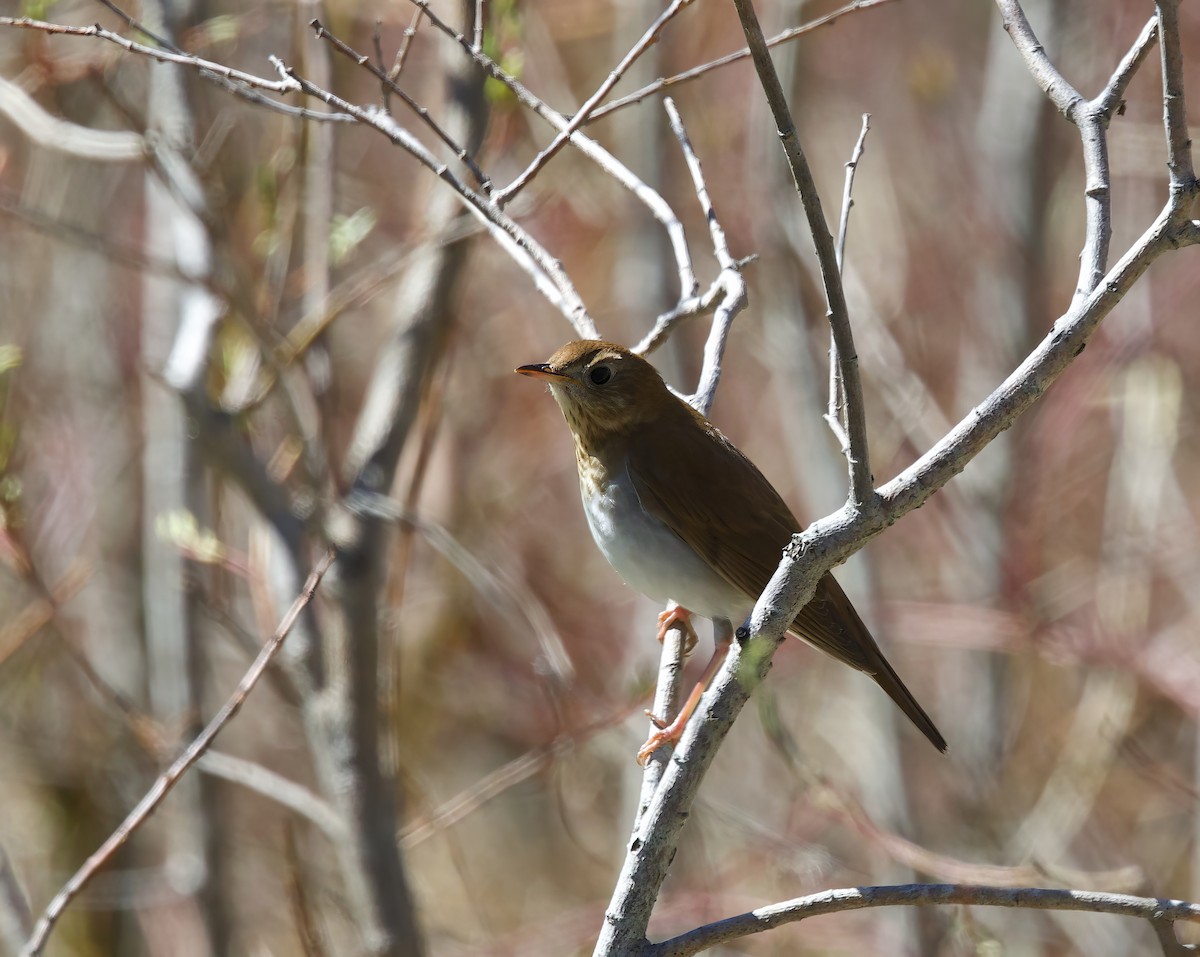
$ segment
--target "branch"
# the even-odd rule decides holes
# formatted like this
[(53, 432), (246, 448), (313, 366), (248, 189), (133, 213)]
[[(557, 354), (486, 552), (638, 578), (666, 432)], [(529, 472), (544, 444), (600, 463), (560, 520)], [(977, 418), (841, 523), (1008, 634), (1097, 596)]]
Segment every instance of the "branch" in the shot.
[(929, 884), (889, 885), (830, 890), (765, 907), (703, 926), (679, 936), (645, 948), (644, 957), (686, 957), (718, 944), (819, 915), (883, 906), (909, 905), (971, 905), (1103, 913), (1140, 918), (1151, 922), (1160, 938), (1163, 926), (1174, 940), (1170, 924), (1176, 920), (1200, 922), (1200, 905), (1185, 901), (1076, 890), (1036, 888), (1000, 888), (982, 885)]
[[(636, 91), (593, 111), (588, 120), (589, 124), (620, 109), (641, 101), (664, 89), (694, 80), (714, 70), (742, 60), (752, 55), (748, 47), (667, 78), (660, 78)], [(831, 24), (847, 14), (877, 6), (893, 0), (855, 0), (812, 21), (784, 31), (766, 41), (768, 47), (777, 46)]]
[(1147, 22), (1137, 40), (1118, 66), (1104, 89), (1093, 102), (1098, 105), (1110, 120), (1116, 113), (1122, 102), (1125, 91), (1137, 70), (1149, 55), (1150, 51), (1158, 36), (1158, 16), (1152, 16)]
[(319, 795), (308, 788), (260, 764), (222, 752), (211, 750), (201, 756), (197, 765), (200, 771), (211, 776), (240, 785), (302, 816), (315, 825), (335, 844), (346, 839), (345, 823), (336, 810)]
[(824, 287), (833, 340), (837, 350), (846, 403), (845, 416), (849, 446), (847, 456), (850, 475), (849, 504), (855, 507), (866, 505), (874, 495), (870, 465), (865, 414), (860, 373), (834, 246), (812, 175), (751, 0), (734, 0), (759, 78), (775, 121), (796, 187), (802, 201), (815, 247)]
[[(592, 112), (642, 54), (657, 41), (659, 35), (666, 25), (690, 0), (672, 0), (668, 7), (660, 14), (603, 82), (585, 102), (565, 126), (560, 129), (550, 144), (536, 155), (527, 168), (506, 187), (495, 194), (495, 201), (502, 207), (516, 197), (519, 193), (545, 165), (587, 121)], [(480, 50), (480, 44), (473, 44), (472, 50)]]
[(929, 498), (1034, 403), (1078, 355), (1099, 323), (1160, 254), (1200, 238), (1190, 221), (1174, 226), (1169, 205), (1089, 296), (1076, 300), (1038, 347), (1007, 379), (919, 460), (882, 488), (865, 507), (849, 504), (795, 536), (751, 616), (748, 636), (744, 629), (693, 716), (630, 845), (595, 951), (597, 955), (638, 953), (644, 939), (650, 916), (701, 782), (720, 745), (754, 689), (764, 680), (773, 656), (795, 616), (814, 593), (820, 577)]
[(1085, 171), (1085, 238), (1080, 257), (1080, 270), (1075, 296), (1077, 300), (1093, 291), (1108, 267), (1112, 227), (1111, 202), (1111, 182), (1108, 153), (1107, 128), (1135, 71), (1146, 58), (1156, 30), (1148, 23), (1096, 99), (1087, 100), (1063, 78), (1050, 61), (1027, 19), (1018, 0), (996, 0), (1005, 27), (1035, 80), (1063, 115), (1077, 127), (1080, 133)]
[[(687, 400), (704, 415), (708, 415), (715, 397), (715, 393), (721, 374), (721, 363), (733, 318), (747, 305), (746, 284), (740, 273), (741, 263), (734, 260), (729, 250), (727, 240), (708, 193), (701, 166), (673, 100), (668, 97), (664, 101), (670, 124), (683, 152), (693, 183), (693, 187), (710, 231), (714, 253), (721, 270), (711, 289), (719, 300), (704, 351), (704, 358), (696, 393)], [(660, 716), (666, 712), (656, 711)]]
[(357, 106), (303, 78), (276, 57), (271, 57), (272, 63), (292, 88), (337, 108), (361, 123), (376, 130), (405, 150), (449, 186), (462, 205), (482, 223), (492, 237), (533, 280), (536, 287), (568, 320), (582, 338), (599, 338), (594, 323), (560, 263), (530, 234), (490, 200), (467, 187), (413, 135), (394, 121), (388, 114), (377, 109)]
[[(850, 455), (850, 442), (842, 420), (845, 410), (845, 389), (841, 374), (841, 365), (836, 343), (831, 336), (829, 351), (829, 386), (826, 421), (838, 441), (844, 455)], [(857, 167), (865, 149), (865, 141), (869, 128), (870, 114), (863, 113), (861, 129), (850, 159), (847, 163), (839, 230), (836, 247), (836, 257), (839, 276), (844, 275), (844, 255), (851, 209), (853, 205), (852, 190)]]
[(1183, 63), (1178, 16), (1179, 0), (1156, 0), (1161, 37), (1160, 45), (1163, 77), (1164, 119), (1168, 154), (1167, 163), (1170, 174), (1170, 187), (1172, 194), (1185, 194), (1194, 199), (1196, 186), (1184, 93)]
[[(666, 231), (675, 257), (680, 284), (680, 309), (696, 296), (699, 288), (693, 269), (683, 226), (669, 205), (658, 192), (648, 186), (610, 153), (579, 130), (570, 135), (570, 142), (643, 204)], [(564, 130), (569, 122), (566, 116), (552, 109), (516, 79), (505, 72), (493, 60), (474, 48), (461, 33), (455, 31), (431, 10), (427, 0), (411, 0), (426, 16), (434, 27), (451, 39), (492, 78), (504, 84), (523, 105), (557, 130)]]
[(22, 131), (30, 141), (41, 147), (98, 162), (126, 162), (143, 160), (147, 148), (144, 138), (139, 134), (127, 131), (94, 129), (51, 115), (16, 83), (0, 77), (0, 112)]
[(1035, 80), (1061, 113), (1070, 119), (1077, 106), (1084, 102), (1084, 98), (1061, 74), (1050, 60), (1044, 48), (1038, 40), (1018, 0), (996, 0), (1003, 19), (1003, 27), (1026, 62)]
[(108, 839), (87, 860), (47, 905), (22, 951), (22, 957), (38, 957), (59, 917), (90, 881), (151, 815), (184, 774), (205, 752), (219, 733), (238, 712), (283, 643), (302, 611), (309, 605), (322, 579), (334, 560), (336, 554), (330, 549), (315, 565), (300, 593), (231, 696), (199, 735), (157, 780), (144, 797)]
[(379, 80), (385, 93), (395, 93), (411, 109), (469, 170), (485, 194), (491, 192), (491, 179), (477, 165), (468, 151), (453, 140), (450, 136), (431, 116), (428, 109), (415, 101), (379, 66), (371, 63), (369, 57), (358, 52), (326, 29), (319, 19), (313, 19), (309, 25), (313, 28), (318, 39), (326, 39), (340, 53), (370, 72)]
[[(248, 101), (283, 114), (323, 122), (354, 122), (345, 115), (321, 113), (289, 106), (261, 95), (260, 91), (283, 94), (289, 91), (284, 84), (241, 71), (173, 49), (166, 43), (162, 48), (149, 46), (132, 41), (97, 24), (85, 27), (71, 26), (22, 17), (0, 16), (0, 27), (32, 30), (46, 34), (98, 38), (115, 44), (130, 52), (164, 62), (174, 63), (199, 70), (202, 77), (223, 86), (232, 93)], [(135, 26), (137, 21), (124, 14), (119, 15)], [(138, 24), (137, 29), (152, 35)]]

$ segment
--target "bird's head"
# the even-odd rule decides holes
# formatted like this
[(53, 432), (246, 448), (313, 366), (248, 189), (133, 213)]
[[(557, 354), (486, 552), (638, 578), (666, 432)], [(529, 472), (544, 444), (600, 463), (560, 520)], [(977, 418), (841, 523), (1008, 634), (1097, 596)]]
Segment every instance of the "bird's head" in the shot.
[(580, 340), (563, 345), (547, 362), (518, 367), (516, 373), (546, 380), (572, 432), (588, 446), (598, 445), (662, 414), (665, 404), (677, 402), (657, 371), (647, 360), (618, 345), (600, 340)]

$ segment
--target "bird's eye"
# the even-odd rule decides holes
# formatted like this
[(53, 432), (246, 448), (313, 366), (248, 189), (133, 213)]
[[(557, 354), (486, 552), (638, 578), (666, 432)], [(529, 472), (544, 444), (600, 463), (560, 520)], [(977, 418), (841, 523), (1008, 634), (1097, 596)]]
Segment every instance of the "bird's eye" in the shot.
[(602, 365), (598, 365), (591, 370), (588, 375), (590, 381), (596, 385), (603, 385), (611, 379), (612, 375), (612, 371), (608, 366)]

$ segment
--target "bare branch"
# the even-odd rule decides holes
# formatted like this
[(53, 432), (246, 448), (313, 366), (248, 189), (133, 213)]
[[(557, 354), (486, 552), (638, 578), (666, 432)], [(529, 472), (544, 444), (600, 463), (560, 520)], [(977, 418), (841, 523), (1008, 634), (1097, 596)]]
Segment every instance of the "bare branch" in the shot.
[[(850, 448), (849, 439), (842, 421), (845, 411), (845, 394), (836, 342), (831, 336), (829, 351), (829, 384), (826, 421), (837, 439), (844, 454), (849, 454)], [(844, 254), (851, 209), (853, 205), (852, 191), (855, 174), (865, 147), (865, 141), (869, 128), (870, 114), (863, 113), (859, 136), (853, 149), (851, 157), (847, 164), (838, 236), (836, 246), (836, 256), (839, 275), (844, 274)]]
[[(1170, 187), (1173, 194), (1189, 193), (1189, 198), (1195, 198), (1196, 186), (1184, 93), (1183, 63), (1178, 16), (1179, 0), (1156, 0), (1160, 30), (1160, 44), (1163, 78), (1164, 120), (1168, 153), (1167, 163), (1171, 180)], [(1183, 207), (1185, 214), (1188, 206)]]
[[(593, 111), (634, 63), (657, 39), (663, 29), (690, 0), (672, 0), (604, 81), (557, 134), (549, 145), (538, 153), (524, 171), (506, 187), (496, 192), (495, 198), (498, 205), (503, 206), (512, 201), (545, 165), (587, 121)], [(480, 50), (477, 43), (472, 49)]]
[(199, 758), (197, 766), (204, 773), (242, 786), (301, 815), (319, 828), (334, 843), (346, 838), (345, 823), (334, 808), (313, 791), (260, 764), (219, 751), (210, 750)]
[[(675, 620), (664, 634), (651, 713), (670, 722), (677, 716), (684, 701), (682, 686), (684, 667), (689, 647), (689, 638), (694, 638), (694, 632), (689, 636), (689, 626), (680, 620)], [(644, 766), (637, 812), (633, 828), (637, 833), (642, 816), (648, 808), (674, 750), (673, 745), (667, 744), (653, 751)], [(672, 610), (676, 605), (668, 603), (667, 610)]]
[(849, 445), (847, 456), (849, 471), (849, 504), (854, 507), (865, 505), (874, 497), (868, 447), (865, 412), (860, 373), (834, 246), (811, 172), (751, 0), (734, 0), (759, 78), (772, 113), (804, 209), (815, 245), (829, 311), (828, 316), (841, 367), (841, 377), (846, 400), (845, 419)]
[(734, 720), (768, 671), (772, 657), (799, 609), (814, 595), (820, 577), (910, 511), (921, 505), (1036, 401), (1077, 356), (1099, 323), (1160, 254), (1200, 237), (1200, 231), (1187, 224), (1172, 228), (1169, 208), (1164, 211), (1090, 295), (1077, 300), (1028, 358), (990, 395), (919, 460), (879, 490), (878, 496), (864, 507), (846, 506), (796, 535), (750, 617), (749, 637), (735, 643), (687, 728), (631, 843), (595, 951), (597, 955), (634, 953), (644, 939), (653, 905), (675, 852), (679, 834), (687, 820), (700, 783)]
[[(751, 55), (748, 47), (672, 76), (658, 79), (636, 91), (594, 110), (589, 119), (589, 124), (620, 109), (641, 101), (664, 89), (694, 80), (714, 70), (742, 60)], [(894, 0), (855, 0), (813, 21), (784, 31), (766, 41), (768, 46), (772, 47), (788, 42), (822, 27), (829, 25), (847, 14), (877, 6)]]
[[(646, 184), (614, 156), (589, 137), (577, 130), (570, 135), (570, 142), (574, 146), (638, 199), (662, 225), (667, 233), (675, 258), (680, 285), (680, 311), (695, 299), (699, 290), (682, 224), (662, 196)], [(426, 0), (409, 0), (423, 12), (433, 26), (460, 46), (489, 76), (505, 85), (517, 98), (519, 102), (557, 130), (566, 129), (569, 122), (566, 116), (552, 109), (516, 79), (505, 72), (491, 58), (473, 49), (462, 34), (455, 31), (434, 13)]]
[(449, 135), (431, 116), (428, 109), (415, 101), (378, 66), (370, 62), (370, 57), (359, 53), (326, 29), (319, 19), (313, 19), (310, 24), (318, 38), (328, 40), (334, 49), (370, 72), (378, 79), (386, 92), (395, 93), (409, 107), (470, 171), (485, 194), (491, 192), (491, 180), (477, 165), (466, 149), (455, 142)]
[(404, 30), (401, 43), (398, 49), (392, 66), (388, 73), (388, 79), (394, 82), (398, 80), (403, 70), (412, 41), (416, 34), (422, 18), (422, 9), (418, 8), (414, 12), (413, 18), (408, 27)]
[(1158, 16), (1152, 16), (1147, 22), (1134, 44), (1120, 63), (1102, 92), (1092, 101), (1110, 120), (1120, 106), (1127, 88), (1137, 70), (1146, 60), (1158, 34)]
[(332, 122), (353, 122), (352, 118), (338, 114), (321, 113), (289, 106), (262, 95), (259, 91), (283, 94), (291, 91), (286, 83), (270, 80), (188, 54), (170, 50), (169, 46), (161, 49), (134, 42), (97, 24), (85, 28), (42, 21), (26, 17), (0, 16), (0, 27), (29, 29), (48, 34), (83, 37), (93, 37), (111, 42), (133, 53), (199, 70), (201, 75), (224, 86), (231, 92), (255, 104), (289, 115), (317, 121)]
[(1002, 15), (1004, 29), (1010, 36), (1037, 83), (1063, 115), (1070, 119), (1079, 105), (1085, 102), (1082, 96), (1061, 74), (1049, 59), (1044, 48), (1038, 40), (1018, 0), (996, 0)]
[(0, 111), (32, 141), (40, 146), (99, 162), (126, 162), (143, 160), (147, 147), (142, 136), (134, 132), (95, 129), (71, 122), (50, 114), (16, 83), (0, 77)]
[(485, 4), (486, 0), (475, 0), (475, 14), (473, 20), (473, 33), (472, 48), (479, 52), (482, 52), (485, 26)]
[(852, 190), (856, 171), (865, 149), (865, 140), (870, 128), (870, 114), (865, 112), (862, 116), (861, 128), (850, 158), (846, 165), (846, 173), (836, 249), (836, 257), (839, 273), (844, 272), (844, 254), (851, 210), (853, 206)]
[(721, 373), (721, 363), (733, 319), (744, 307), (747, 300), (745, 282), (740, 273), (740, 265), (730, 254), (725, 234), (714, 209), (705, 182), (701, 166), (673, 101), (667, 97), (664, 102), (672, 130), (679, 142), (693, 182), (693, 187), (709, 228), (715, 256), (721, 269), (711, 288), (721, 293), (705, 348), (702, 368), (696, 393), (688, 401), (703, 414), (707, 415), (711, 408)]
[(22, 952), (22, 957), (35, 957), (40, 954), (59, 917), (90, 881), (151, 815), (184, 774), (205, 752), (219, 733), (238, 712), (283, 643), (302, 611), (309, 605), (322, 579), (334, 560), (336, 554), (330, 549), (315, 565), (302, 590), (231, 696), (199, 735), (157, 780), (144, 797), (106, 841), (87, 860), (46, 906)]
[(461, 203), (476, 216), (496, 241), (533, 280), (537, 289), (561, 311), (582, 338), (599, 338), (595, 325), (561, 265), (531, 234), (501, 211), (491, 200), (476, 193), (464, 184), (417, 139), (382, 110), (357, 106), (299, 76), (276, 57), (271, 58), (277, 70), (294, 88), (341, 110), (360, 122), (375, 129), (406, 150), (450, 187)]
[(905, 905), (968, 905), (1027, 908), (1114, 914), (1145, 919), (1158, 927), (1176, 920), (1200, 922), (1200, 905), (1184, 901), (1077, 890), (1036, 888), (1000, 888), (983, 885), (911, 884), (835, 889), (765, 907), (701, 927), (679, 936), (644, 948), (645, 957), (687, 957), (715, 945), (814, 916), (873, 907)]

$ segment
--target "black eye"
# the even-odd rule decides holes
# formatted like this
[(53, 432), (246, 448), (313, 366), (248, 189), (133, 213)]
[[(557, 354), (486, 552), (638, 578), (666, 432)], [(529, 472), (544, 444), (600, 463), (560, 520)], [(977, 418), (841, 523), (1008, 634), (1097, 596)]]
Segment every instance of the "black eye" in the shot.
[(588, 375), (591, 382), (596, 385), (602, 385), (606, 383), (611, 379), (612, 375), (611, 369), (607, 366), (603, 365), (598, 365), (591, 370)]

